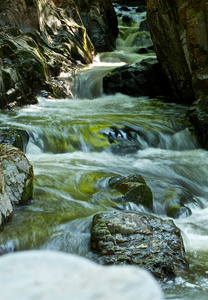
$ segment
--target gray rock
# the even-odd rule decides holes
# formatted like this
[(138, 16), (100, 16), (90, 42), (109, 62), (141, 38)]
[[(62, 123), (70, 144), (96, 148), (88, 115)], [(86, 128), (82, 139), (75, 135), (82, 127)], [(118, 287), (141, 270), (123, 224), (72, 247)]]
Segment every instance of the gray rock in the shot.
[(138, 266), (148, 270), (159, 280), (163, 282), (170, 280), (174, 280), (176, 276), (179, 276), (188, 269), (188, 265), (182, 240), (180, 231), (175, 225), (172, 220), (165, 220), (149, 215), (141, 215), (137, 213), (127, 212), (115, 212), (113, 213), (100, 213), (95, 215), (93, 221), (91, 235), (91, 250), (95, 253), (94, 257), (100, 264), (129, 264)]
[(12, 216), (13, 212), (12, 205), (16, 205), (23, 204), (31, 198), (33, 190), (33, 169), (31, 165), (26, 157), (23, 152), (19, 150), (19, 149), (9, 145), (0, 145), (0, 177), (1, 181), (0, 198), (0, 225), (10, 217)]
[(4, 299), (11, 300), (30, 300), (34, 299), (43, 300), (56, 300), (60, 299), (65, 300), (104, 300), (108, 299), (119, 300), (138, 300), (138, 295), (140, 300), (162, 300), (163, 296), (160, 288), (155, 279), (147, 272), (139, 268), (131, 266), (124, 267), (118, 266), (105, 267), (96, 264), (86, 259), (73, 255), (49, 251), (29, 251), (6, 255), (0, 257), (0, 286), (1, 294), (4, 295)]

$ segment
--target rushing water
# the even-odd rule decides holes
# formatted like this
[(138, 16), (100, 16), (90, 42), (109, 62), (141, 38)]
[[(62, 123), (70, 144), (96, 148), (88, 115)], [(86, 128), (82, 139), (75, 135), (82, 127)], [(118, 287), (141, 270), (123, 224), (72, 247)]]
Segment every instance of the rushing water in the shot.
[[(92, 216), (98, 212), (118, 209), (145, 210), (131, 203), (118, 207), (108, 189), (108, 180), (114, 175), (120, 175), (141, 174), (153, 191), (154, 199), (154, 213), (161, 217), (166, 217), (166, 208), (172, 200), (184, 199), (185, 206), (193, 213), (188, 217), (183, 217), (174, 221), (182, 231), (190, 265), (190, 274), (185, 278), (177, 278), (176, 283), (169, 283), (163, 288), (167, 299), (207, 299), (208, 287), (208, 224), (207, 220), (208, 208), (208, 153), (201, 149), (193, 133), (188, 130), (185, 119), (188, 107), (171, 103), (167, 103), (161, 99), (144, 97), (132, 97), (119, 94), (107, 96), (102, 93), (102, 78), (110, 69), (128, 62), (135, 62), (154, 54), (139, 55), (133, 51), (127, 51), (135, 37), (135, 30), (131, 31), (128, 27), (128, 39), (123, 37), (124, 33), (124, 26), (122, 25), (121, 35), (118, 41), (118, 50), (112, 53), (102, 53), (92, 66), (82, 70), (75, 80), (74, 99), (53, 99), (39, 98), (39, 104), (32, 106), (27, 106), (19, 110), (2, 113), (0, 121), (0, 126), (26, 129), (31, 134), (26, 154), (34, 168), (35, 178), (34, 197), (26, 206), (15, 208), (15, 213), (13, 218), (5, 227), (0, 236), (1, 249), (5, 251), (15, 251), (29, 249), (54, 249), (86, 256), (89, 252), (90, 230)], [(115, 143), (109, 142), (109, 136), (114, 134), (116, 129), (119, 133), (115, 139)], [(127, 138), (130, 131), (133, 139)], [(121, 50), (121, 45), (125, 46), (125, 51)]]

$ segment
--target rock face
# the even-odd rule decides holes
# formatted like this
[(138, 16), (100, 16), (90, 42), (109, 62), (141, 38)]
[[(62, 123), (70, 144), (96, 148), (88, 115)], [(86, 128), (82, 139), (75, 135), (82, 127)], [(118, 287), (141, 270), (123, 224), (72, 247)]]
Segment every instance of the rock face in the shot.
[(100, 264), (133, 264), (148, 270), (159, 280), (164, 282), (169, 280), (173, 280), (176, 276), (180, 276), (188, 267), (180, 231), (175, 225), (172, 220), (164, 220), (148, 215), (141, 215), (136, 213), (126, 212), (116, 212), (112, 213), (99, 213), (94, 216), (91, 235), (91, 248), (93, 252), (97, 254), (96, 258)]
[(5, 0), (1, 3), (0, 10), (0, 107), (4, 107), (9, 103), (15, 101), (23, 104), (36, 102), (34, 95), (38, 90), (45, 88), (51, 92), (54, 96), (70, 96), (70, 90), (69, 92), (62, 82), (51, 80), (63, 71), (70, 71), (73, 67), (77, 65), (77, 61), (84, 63), (88, 63), (92, 62), (92, 57), (93, 47), (80, 18), (77, 7), (72, 0), (63, 1), (41, 0), (42, 1), (34, 0), (28, 1), (24, 0), (18, 1)]
[(74, 0), (79, 9), (81, 18), (87, 30), (87, 32), (97, 52), (102, 52), (113, 51), (115, 48), (115, 44), (116, 38), (118, 34), (118, 26), (117, 17), (111, 2), (110, 0), (104, 0), (106, 1), (98, 0), (93, 0), (89, 1), (85, 0)]
[(164, 76), (163, 72), (159, 64), (156, 59), (149, 58), (143, 60), (139, 63), (132, 65), (126, 65), (115, 69), (106, 75), (103, 79), (103, 89), (106, 94), (122, 93), (133, 96), (157, 96), (166, 95), (170, 94), (169, 85), (166, 76)]
[(98, 265), (86, 259), (73, 255), (49, 251), (29, 251), (6, 255), (0, 257), (0, 286), (1, 292), (5, 299), (14, 300), (18, 299), (27, 300), (37, 299), (42, 300), (54, 300), (61, 299), (65, 300), (69, 299), (78, 300), (89, 300), (93, 299), (100, 300), (112, 299), (117, 300), (137, 300), (139, 295), (141, 300), (162, 300), (163, 296), (160, 288), (157, 282), (149, 273), (144, 270), (130, 266), (126, 267), (116, 266), (106, 267)]
[(208, 4), (206, 0), (179, 0), (173, 1), (151, 0), (147, 0), (147, 19), (151, 29), (152, 38), (158, 59), (162, 65), (164, 70), (168, 77), (172, 90), (175, 95), (175, 100), (186, 103), (192, 103), (195, 99), (207, 97), (208, 92), (208, 27), (207, 23), (208, 15)]
[(1, 181), (0, 204), (0, 225), (10, 217), (11, 217), (13, 212), (12, 205), (24, 204), (28, 200), (31, 198), (33, 190), (33, 169), (23, 152), (16, 148), (12, 146), (8, 145), (0, 145), (0, 171)]

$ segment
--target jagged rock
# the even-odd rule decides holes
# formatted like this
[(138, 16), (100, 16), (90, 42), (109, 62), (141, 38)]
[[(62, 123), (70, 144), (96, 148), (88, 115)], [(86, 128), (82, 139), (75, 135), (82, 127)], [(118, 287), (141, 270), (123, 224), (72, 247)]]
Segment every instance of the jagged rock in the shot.
[(196, 99), (205, 97), (208, 93), (208, 44), (207, 40), (208, 30), (207, 22), (208, 14), (208, 4), (206, 0), (185, 1), (181, 0), (171, 1), (151, 0), (147, 0), (147, 19), (151, 29), (153, 43), (156, 53), (165, 73), (167, 74), (172, 90), (175, 95), (175, 100), (180, 102), (191, 103)]
[(13, 145), (13, 146), (18, 148), (25, 153), (27, 144), (28, 144), (29, 138), (28, 132), (26, 130), (16, 129), (0, 129), (0, 144), (9, 145)]
[(74, 0), (79, 9), (82, 20), (87, 30), (87, 32), (97, 52), (103, 52), (112, 51), (115, 49), (115, 45), (116, 39), (118, 35), (118, 23), (115, 11), (110, 0), (104, 0), (106, 1), (98, 0), (93, 0), (89, 1), (85, 0)]
[(136, 265), (150, 271), (158, 280), (165, 282), (169, 280), (174, 280), (175, 277), (183, 275), (181, 274), (187, 271), (188, 265), (182, 240), (180, 231), (175, 225), (172, 220), (165, 220), (149, 215), (142, 215), (138, 213), (126, 212), (113, 212), (109, 213), (99, 213), (94, 216), (93, 221), (91, 235), (91, 249), (95, 254), (93, 258), (102, 264)]
[(14, 300), (20, 299), (23, 300), (31, 300), (35, 299), (44, 300), (50, 299), (51, 300), (65, 299), (78, 300), (93, 300), (91, 299), (102, 300), (110, 299), (117, 300), (138, 300), (138, 295), (142, 295), (142, 300), (163, 300), (163, 294), (159, 285), (153, 277), (147, 271), (131, 266), (126, 267), (112, 266), (107, 268), (94, 263), (84, 258), (69, 254), (57, 252), (38, 250), (40, 251), (25, 251), (2, 256), (0, 259), (0, 286), (1, 292), (5, 299)]
[(0, 204), (0, 225), (10, 217), (11, 217), (13, 212), (12, 205), (24, 204), (28, 200), (31, 198), (33, 190), (33, 169), (31, 165), (26, 157), (23, 152), (16, 148), (12, 146), (8, 145), (0, 145), (0, 171), (1, 181)]
[(168, 82), (166, 76), (164, 75), (160, 66), (156, 59), (149, 58), (143, 60), (139, 63), (132, 65), (126, 65), (115, 69), (106, 75), (103, 79), (103, 89), (106, 94), (122, 93), (133, 96), (153, 96), (170, 95), (170, 91)]
[[(15, 101), (22, 103), (34, 103), (37, 101), (34, 96), (37, 90), (47, 88), (54, 96), (69, 96), (68, 88), (62, 88), (52, 78), (57, 76), (63, 71), (70, 71), (77, 65), (77, 61), (84, 63), (88, 63), (92, 62), (92, 57), (93, 47), (80, 18), (77, 7), (72, 0), (64, 1), (41, 0), (41, 1), (34, 0), (28, 1), (24, 0), (6, 1), (1, 2), (0, 11), (0, 107), (4, 107), (9, 103)], [(79, 24), (73, 20), (79, 20)]]

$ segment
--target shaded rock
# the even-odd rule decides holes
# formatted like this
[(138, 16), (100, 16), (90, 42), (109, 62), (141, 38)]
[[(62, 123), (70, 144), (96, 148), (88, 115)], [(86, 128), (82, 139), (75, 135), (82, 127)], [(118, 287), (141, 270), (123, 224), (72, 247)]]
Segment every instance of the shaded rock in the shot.
[(158, 59), (162, 66), (164, 71), (168, 77), (171, 87), (177, 101), (191, 104), (196, 99), (205, 97), (208, 93), (208, 38), (207, 40), (208, 30), (207, 22), (208, 14), (208, 4), (206, 0), (187, 1), (179, 0), (174, 1), (148, 0), (147, 3), (147, 19), (151, 29), (153, 43)]
[(103, 0), (94, 0), (90, 1), (84, 0), (75, 0), (80, 12), (81, 17), (88, 34), (97, 52), (103, 52), (112, 51), (115, 49), (115, 45), (116, 39), (118, 35), (118, 23), (116, 15), (111, 1), (109, 0), (101, 1)]
[(109, 186), (110, 188), (115, 189), (122, 193), (122, 195), (115, 199), (113, 200), (121, 203), (132, 202), (139, 206), (140, 205), (141, 205), (151, 210), (153, 209), (153, 197), (151, 189), (147, 186), (145, 181), (143, 177), (140, 175), (131, 175), (126, 177), (120, 176), (116, 176), (110, 179), (109, 182)]
[(96, 254), (95, 259), (102, 264), (120, 264), (125, 265), (127, 264), (136, 265), (150, 271), (157, 279), (164, 282), (169, 280), (173, 280), (175, 277), (179, 276), (188, 269), (188, 265), (185, 253), (180, 231), (171, 220), (163, 220), (150, 215), (141, 215), (136, 213), (124, 212), (116, 212), (112, 213), (99, 213), (94, 216), (93, 221), (91, 235), (91, 249)]
[[(0, 289), (5, 298), (12, 300), (20, 299), (25, 300), (37, 299), (37, 294), (39, 300), (45, 300), (47, 299), (54, 300), (60, 299), (87, 300), (93, 299), (100, 300), (112, 299), (117, 300), (138, 300), (138, 295), (142, 295), (142, 300), (162, 300), (163, 297), (161, 289), (155, 279), (147, 271), (131, 266), (122, 267), (116, 266), (111, 266), (107, 268), (96, 264), (91, 261), (84, 258), (69, 254), (57, 252), (39, 251), (25, 251), (2, 256), (0, 259)], [(24, 287), (27, 282), (27, 288)]]
[(103, 89), (106, 94), (122, 93), (133, 96), (149, 96), (170, 95), (169, 85), (166, 76), (164, 75), (160, 66), (156, 59), (148, 58), (134, 65), (126, 65), (115, 69), (106, 75), (103, 79)]
[(0, 129), (0, 144), (7, 145), (13, 145), (13, 146), (18, 148), (25, 153), (27, 144), (28, 144), (29, 138), (28, 132), (26, 130), (16, 129)]
[[(31, 198), (33, 190), (33, 169), (31, 165), (26, 157), (23, 152), (16, 148), (12, 146), (8, 145), (0, 145), (0, 164), (4, 174), (5, 178), (5, 192), (10, 201), (12, 205), (24, 204), (28, 200)], [(4, 188), (4, 183), (3, 186)]]
[(194, 129), (198, 139), (202, 146), (203, 147), (208, 150), (208, 97), (206, 97), (202, 99), (199, 99), (193, 103), (193, 104), (190, 108), (188, 114), (188, 118), (192, 126), (192, 130)]

